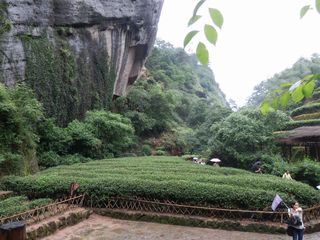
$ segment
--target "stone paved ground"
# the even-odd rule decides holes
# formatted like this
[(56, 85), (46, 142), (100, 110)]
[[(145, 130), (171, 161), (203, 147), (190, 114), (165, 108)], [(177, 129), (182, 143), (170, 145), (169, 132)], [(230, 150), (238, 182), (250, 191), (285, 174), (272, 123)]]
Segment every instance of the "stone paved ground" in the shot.
[[(51, 236), (43, 239), (46, 240), (172, 240), (217, 240), (232, 240), (236, 239), (243, 240), (288, 240), (292, 238), (285, 235), (263, 234), (232, 231), (219, 230), (203, 228), (198, 228), (178, 226), (154, 223), (128, 221), (115, 219), (107, 217), (104, 217), (93, 214), (90, 218), (74, 226), (62, 230)], [(312, 234), (306, 234), (304, 240), (320, 240), (320, 232)]]

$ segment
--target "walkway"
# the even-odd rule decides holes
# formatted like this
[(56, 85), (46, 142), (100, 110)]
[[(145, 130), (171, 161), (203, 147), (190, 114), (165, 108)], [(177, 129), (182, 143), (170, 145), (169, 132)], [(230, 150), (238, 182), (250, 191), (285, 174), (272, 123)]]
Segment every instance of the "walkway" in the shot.
[[(114, 219), (93, 214), (90, 218), (76, 225), (60, 231), (55, 234), (43, 239), (46, 240), (113, 240), (189, 240), (232, 240), (236, 239), (251, 240), (287, 240), (291, 239), (289, 236), (283, 235), (264, 234), (241, 232), (189, 227), (169, 225), (163, 224), (142, 222), (130, 221)], [(320, 232), (317, 233), (305, 235), (304, 240), (320, 240)]]

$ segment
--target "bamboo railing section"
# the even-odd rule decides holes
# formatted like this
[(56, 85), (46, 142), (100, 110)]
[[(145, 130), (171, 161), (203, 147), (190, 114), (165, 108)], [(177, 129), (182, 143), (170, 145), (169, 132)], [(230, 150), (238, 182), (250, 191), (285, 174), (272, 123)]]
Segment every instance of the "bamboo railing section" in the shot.
[(84, 200), (85, 194), (73, 197), (67, 197), (56, 201), (56, 202), (43, 206), (28, 210), (24, 212), (5, 217), (1, 218), (0, 219), (0, 225), (3, 224), (16, 221), (25, 221), (27, 225), (37, 222), (39, 222), (44, 219), (77, 207), (82, 206)]
[[(96, 201), (93, 198), (89, 199), (89, 205), (94, 208), (117, 209), (146, 212), (161, 213), (204, 217), (237, 220), (247, 220), (259, 222), (271, 221), (272, 222), (279, 222), (283, 223), (288, 217), (287, 211), (274, 212), (270, 211), (257, 211), (251, 210), (229, 209), (216, 208), (212, 207), (177, 204), (169, 201), (165, 201), (139, 199), (119, 197), (111, 197), (103, 201)], [(320, 219), (320, 205), (304, 209), (303, 219), (305, 223), (313, 220)]]

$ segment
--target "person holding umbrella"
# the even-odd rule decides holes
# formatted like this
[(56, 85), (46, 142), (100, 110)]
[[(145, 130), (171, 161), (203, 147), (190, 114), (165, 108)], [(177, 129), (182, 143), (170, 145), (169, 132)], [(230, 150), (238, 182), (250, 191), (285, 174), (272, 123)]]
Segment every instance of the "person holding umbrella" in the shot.
[(218, 167), (220, 167), (219, 162), (220, 164), (221, 160), (217, 158), (214, 158), (209, 161), (212, 162), (213, 162), (213, 166)]

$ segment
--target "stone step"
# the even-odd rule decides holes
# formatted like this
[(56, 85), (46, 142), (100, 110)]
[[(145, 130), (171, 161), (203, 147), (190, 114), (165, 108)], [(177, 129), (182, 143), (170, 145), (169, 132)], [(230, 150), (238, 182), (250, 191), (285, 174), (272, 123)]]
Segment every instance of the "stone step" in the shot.
[(11, 191), (0, 191), (0, 200), (3, 200), (8, 198), (12, 196), (13, 196), (13, 192)]
[(58, 230), (62, 229), (66, 227), (74, 225), (86, 219), (91, 215), (92, 211), (82, 208), (78, 207), (80, 208), (75, 208), (67, 211), (63, 213), (47, 218), (40, 222), (34, 224), (28, 225), (26, 230), (27, 232), (27, 240), (34, 240), (43, 238), (52, 234)]
[[(239, 220), (221, 219), (206, 217), (195, 216), (185, 215), (179, 215), (164, 213), (158, 213), (137, 211), (133, 211), (117, 209), (93, 209), (94, 212), (99, 215), (106, 216), (114, 218), (138, 221), (154, 222), (178, 225), (200, 227), (218, 229), (242, 231), (265, 233), (282, 234), (286, 233), (287, 224), (276, 222), (267, 222), (263, 221), (261, 222), (246, 220)], [(320, 232), (320, 219), (316, 219), (305, 223), (305, 232), (308, 233)]]

